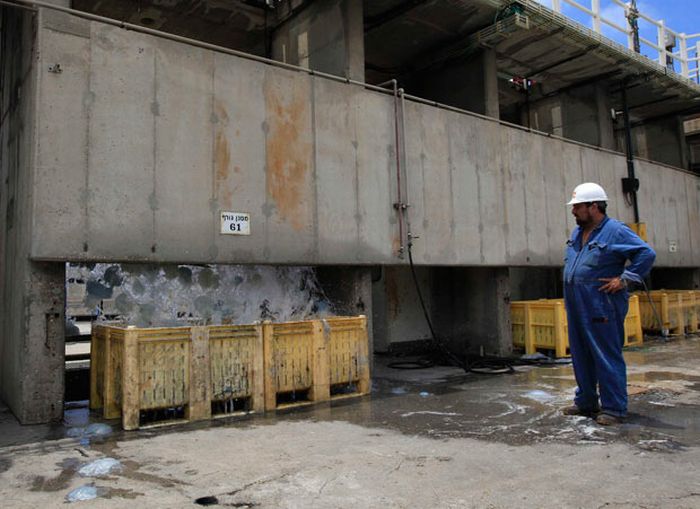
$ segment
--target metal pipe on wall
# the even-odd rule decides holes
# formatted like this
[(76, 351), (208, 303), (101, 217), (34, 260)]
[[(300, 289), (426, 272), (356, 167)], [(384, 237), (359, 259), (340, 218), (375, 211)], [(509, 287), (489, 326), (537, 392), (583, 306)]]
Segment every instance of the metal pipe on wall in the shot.
[(405, 152), (402, 148), (400, 131), (399, 106), (399, 91), (397, 79), (391, 79), (378, 85), (381, 86), (391, 85), (393, 89), (394, 101), (394, 122), (396, 168), (397, 200), (394, 206), (398, 214), (399, 234), (399, 242), (398, 257), (402, 259), (405, 250), (404, 239), (404, 226), (402, 190), (402, 177), (401, 179), (403, 154)]

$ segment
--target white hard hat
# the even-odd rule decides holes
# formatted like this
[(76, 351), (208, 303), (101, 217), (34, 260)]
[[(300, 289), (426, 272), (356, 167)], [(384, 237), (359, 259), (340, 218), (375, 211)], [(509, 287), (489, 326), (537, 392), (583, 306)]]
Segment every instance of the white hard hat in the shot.
[(608, 198), (603, 188), (599, 185), (595, 183), (584, 183), (579, 185), (574, 189), (571, 200), (566, 205), (572, 205), (580, 203), (607, 201)]

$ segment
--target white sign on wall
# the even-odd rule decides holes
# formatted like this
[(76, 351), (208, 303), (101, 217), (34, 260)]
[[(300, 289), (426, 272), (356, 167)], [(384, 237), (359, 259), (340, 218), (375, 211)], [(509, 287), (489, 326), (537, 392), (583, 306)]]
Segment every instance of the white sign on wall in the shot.
[(221, 211), (221, 234), (240, 235), (250, 235), (250, 214), (243, 212), (237, 212)]

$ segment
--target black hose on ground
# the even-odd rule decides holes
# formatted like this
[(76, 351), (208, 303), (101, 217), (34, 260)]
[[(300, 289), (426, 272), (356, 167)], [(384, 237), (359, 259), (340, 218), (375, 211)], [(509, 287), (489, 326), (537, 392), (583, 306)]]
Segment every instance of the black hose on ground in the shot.
[(412, 243), (409, 239), (407, 247), (410, 268), (412, 277), (423, 313), (431, 335), (431, 347), (433, 359), (423, 359), (416, 361), (402, 361), (391, 363), (387, 366), (396, 369), (423, 369), (431, 367), (437, 364), (445, 364), (459, 367), (468, 373), (487, 374), (498, 374), (515, 373), (514, 365), (549, 365), (553, 363), (541, 363), (537, 361), (524, 361), (520, 359), (498, 357), (494, 356), (468, 356), (463, 360), (453, 353), (445, 343), (436, 333), (425, 304), (416, 273), (412, 255)]

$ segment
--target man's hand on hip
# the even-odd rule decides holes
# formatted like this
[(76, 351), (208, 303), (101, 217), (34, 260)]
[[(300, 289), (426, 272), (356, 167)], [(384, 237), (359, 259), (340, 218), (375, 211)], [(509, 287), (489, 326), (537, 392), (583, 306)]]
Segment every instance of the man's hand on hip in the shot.
[(599, 281), (606, 283), (599, 288), (599, 291), (606, 293), (616, 293), (626, 288), (626, 282), (619, 277), (615, 277), (613, 278), (599, 278)]

